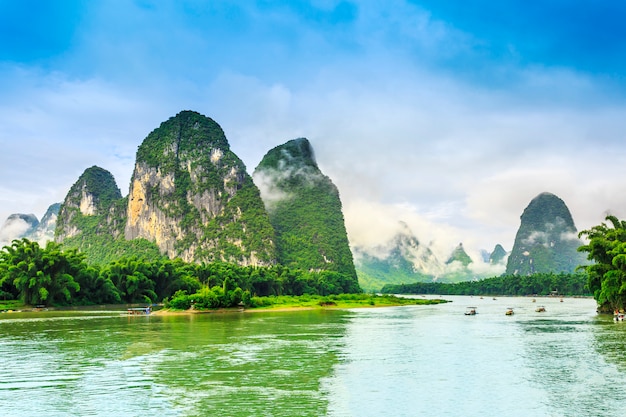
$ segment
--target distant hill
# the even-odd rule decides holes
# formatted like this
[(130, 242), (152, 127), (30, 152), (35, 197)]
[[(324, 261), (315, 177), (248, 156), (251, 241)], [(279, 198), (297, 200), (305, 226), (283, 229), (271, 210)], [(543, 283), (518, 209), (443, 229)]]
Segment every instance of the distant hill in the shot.
[(340, 273), (352, 280), (354, 290), (358, 290), (358, 281), (348, 241), (339, 193), (337, 188), (329, 178), (321, 172), (317, 164), (310, 142), (305, 138), (299, 138), (287, 142), (268, 151), (254, 171), (253, 178), (259, 186), (272, 225), (276, 234), (276, 247), (278, 255), (278, 263), (291, 268), (318, 271), (331, 271)]
[(0, 228), (0, 243), (3, 245), (7, 245), (14, 239), (18, 239), (29, 236), (31, 235), (39, 224), (39, 221), (34, 214), (28, 214), (16, 213), (10, 215), (5, 221)]
[(497, 264), (501, 263), (505, 261), (507, 256), (507, 253), (504, 248), (500, 244), (496, 244), (493, 251), (490, 254), (488, 258), (488, 262), (491, 264)]
[(28, 214), (16, 213), (9, 216), (5, 221), (0, 228), (0, 246), (8, 245), (12, 240), (24, 238), (43, 244), (48, 241), (54, 240), (54, 235), (58, 213), (60, 206), (60, 202), (50, 205), (40, 222), (34, 214)]
[(29, 240), (36, 241), (43, 244), (48, 241), (54, 240), (54, 236), (59, 212), (60, 210), (61, 203), (55, 203), (50, 205), (39, 223), (31, 233), (26, 236)]
[(446, 260), (446, 264), (452, 264), (453, 262), (457, 262), (462, 266), (466, 267), (473, 262), (471, 258), (467, 254), (464, 249), (462, 243), (459, 244), (453, 251), (449, 258)]
[(414, 282), (430, 282), (436, 279), (443, 271), (441, 263), (428, 247), (420, 243), (406, 223), (400, 222), (400, 230), (389, 242), (382, 242), (375, 248), (354, 247), (355, 260), (361, 286), (365, 289), (371, 291), (378, 291), (384, 284), (398, 284)]
[(515, 238), (515, 242), (507, 263), (506, 274), (515, 275), (528, 275), (536, 273), (562, 272), (573, 273), (577, 266), (586, 263), (583, 253), (576, 252), (581, 243), (577, 236), (577, 231), (570, 213), (565, 203), (560, 198), (553, 194), (545, 192), (535, 197), (524, 210), (521, 216), (521, 223)]

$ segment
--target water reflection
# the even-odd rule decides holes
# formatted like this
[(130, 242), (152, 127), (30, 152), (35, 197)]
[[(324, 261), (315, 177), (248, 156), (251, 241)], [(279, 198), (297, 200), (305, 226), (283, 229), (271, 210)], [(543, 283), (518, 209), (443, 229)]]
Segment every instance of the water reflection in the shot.
[(609, 363), (617, 367), (622, 372), (626, 372), (626, 360), (623, 358), (626, 353), (626, 322), (614, 322), (611, 316), (607, 315), (599, 316), (593, 329), (594, 343), (595, 350), (599, 354)]
[[(626, 398), (621, 386), (626, 376), (626, 366), (622, 358), (626, 343), (626, 325), (596, 315), (593, 300), (545, 300), (546, 313), (537, 313), (529, 298), (487, 299), (452, 297), (453, 302), (445, 305), (363, 309), (345, 311), (133, 317), (104, 312), (99, 315), (14, 316), (0, 319), (0, 363), (4, 372), (0, 385), (2, 416), (109, 416), (150, 414), (164, 416), (431, 416), (619, 416)], [(477, 306), (477, 316), (463, 316), (467, 305)], [(505, 316), (508, 307), (514, 308), (514, 316)]]
[[(546, 313), (536, 313), (529, 299), (519, 298), (481, 300), (454, 296), (454, 303), (433, 308), (391, 309), (382, 313), (375, 311), (355, 311), (347, 330), (345, 359), (337, 365), (335, 376), (327, 380), (325, 388), (330, 397), (329, 416), (372, 416), (383, 415), (406, 416), (474, 416), (495, 415), (518, 416), (620, 416), (626, 397), (620, 387), (625, 374), (606, 364), (594, 349), (595, 305), (592, 300), (546, 300)], [(463, 316), (466, 305), (477, 305), (478, 315), (469, 317)], [(505, 316), (506, 308), (513, 306), (516, 315)]]
[(152, 414), (170, 416), (290, 416), (297, 415), (319, 416), (325, 414), (327, 403), (319, 388), (320, 378), (328, 376), (337, 360), (336, 354), (342, 342), (345, 312), (303, 312), (292, 313), (237, 314), (131, 318), (111, 316), (90, 320), (26, 320), (0, 323), (0, 356), (8, 372), (0, 386), (0, 403), (11, 405), (2, 411), (2, 416), (20, 416), (29, 415), (50, 416), (69, 415), (110, 416)]

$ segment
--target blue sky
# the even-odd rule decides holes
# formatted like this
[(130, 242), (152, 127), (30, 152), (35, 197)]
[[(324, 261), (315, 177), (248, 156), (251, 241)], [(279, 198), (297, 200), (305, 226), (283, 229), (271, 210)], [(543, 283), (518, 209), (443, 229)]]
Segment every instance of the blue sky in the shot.
[(218, 121), (232, 146), (251, 172), (267, 150), (296, 137), (306, 136), (313, 143), (320, 168), (339, 186), (351, 241), (372, 245), (394, 233), (398, 220), (406, 221), (419, 239), (449, 250), (461, 241), (468, 250), (491, 249), (498, 242), (510, 251), (522, 211), (534, 196), (546, 190), (560, 196), (568, 205), (579, 230), (600, 223), (607, 212), (626, 216), (626, 116), (626, 25), (626, 3), (613, 1), (463, 1), (255, 1), (0, 1), (0, 219), (16, 212), (33, 213), (40, 218), (50, 204), (61, 201), (83, 170), (95, 164), (113, 173), (123, 194), (127, 195), (136, 149), (151, 130), (181, 110), (193, 109)]

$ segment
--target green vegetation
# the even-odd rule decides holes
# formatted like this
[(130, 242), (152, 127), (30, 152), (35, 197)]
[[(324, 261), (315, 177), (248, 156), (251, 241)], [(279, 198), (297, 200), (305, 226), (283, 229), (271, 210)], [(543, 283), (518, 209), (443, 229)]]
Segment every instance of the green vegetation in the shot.
[(205, 264), (190, 264), (177, 259), (173, 260), (161, 258), (151, 260), (134, 258), (122, 258), (103, 265), (89, 265), (85, 260), (85, 255), (75, 249), (63, 250), (61, 246), (51, 241), (44, 247), (27, 239), (15, 240), (0, 251), (0, 295), (5, 299), (19, 299), (26, 305), (82, 305), (116, 303), (126, 303), (183, 302), (185, 296), (203, 308), (227, 307), (242, 302), (250, 306), (252, 297), (317, 294), (325, 296), (350, 292), (353, 287), (353, 278), (333, 271), (314, 272), (291, 269), (282, 266), (256, 267), (217, 262)]
[(472, 263), (472, 259), (467, 254), (464, 249), (461, 242), (454, 250), (446, 262), (446, 264), (450, 264), (453, 262), (457, 262), (461, 264), (461, 265), (465, 267)]
[(392, 294), (436, 294), (459, 295), (497, 295), (516, 296), (539, 295), (549, 295), (553, 294), (573, 296), (587, 296), (592, 294), (587, 285), (588, 275), (579, 273), (574, 274), (560, 273), (540, 273), (538, 274), (520, 276), (514, 275), (508, 275), (484, 279), (476, 281), (469, 281), (454, 283), (419, 282), (410, 284), (386, 285), (381, 289), (381, 293)]
[(516, 236), (513, 248), (507, 262), (506, 274), (515, 275), (529, 275), (537, 273), (561, 272), (570, 273), (575, 271), (578, 266), (584, 263), (584, 258), (577, 250), (581, 243), (576, 237), (577, 232), (571, 215), (563, 200), (550, 193), (542, 193), (533, 199), (524, 211), (521, 217), (521, 224)]
[(3, 300), (5, 301), (0, 301), (0, 311), (4, 311), (17, 310), (21, 309), (25, 305), (19, 300)]
[(581, 246), (578, 251), (587, 252), (587, 257), (592, 263), (583, 267), (589, 276), (588, 285), (599, 307), (599, 311), (611, 312), (617, 309), (622, 310), (626, 309), (626, 221), (620, 220), (615, 216), (609, 215), (605, 219), (609, 224), (604, 223), (580, 232), (579, 236), (586, 236), (589, 240), (588, 244)]
[[(56, 239), (61, 242), (65, 249), (75, 249), (84, 254), (86, 262), (91, 265), (104, 264), (125, 256), (134, 256), (152, 258), (161, 256), (156, 245), (144, 240), (125, 241), (124, 236), (124, 229), (126, 222), (126, 211), (128, 204), (128, 199), (122, 197), (113, 177), (109, 172), (94, 165), (85, 171), (71, 188), (60, 209), (55, 232)], [(85, 196), (93, 197), (94, 211), (87, 213), (82, 213), (80, 205)]]
[(348, 241), (338, 190), (329, 178), (321, 173), (313, 157), (313, 151), (307, 139), (302, 138), (290, 141), (269, 151), (264, 157), (253, 175), (262, 177), (269, 182), (274, 190), (285, 197), (267, 204), (270, 222), (276, 233), (276, 246), (279, 263), (288, 267), (305, 270), (331, 271), (352, 277), (353, 284), (348, 292), (359, 292), (360, 290)]
[[(85, 255), (85, 261), (91, 265), (102, 265), (126, 257), (136, 257), (142, 259), (155, 259), (163, 257), (155, 243), (142, 239), (127, 240), (124, 238), (125, 212), (127, 204), (127, 198), (121, 198), (110, 203), (104, 214), (84, 215), (76, 208), (66, 208), (65, 213), (72, 211), (71, 220), (67, 223), (80, 232), (70, 237), (65, 237), (62, 242), (63, 248), (68, 249), (75, 248)], [(57, 231), (62, 230), (57, 225)]]
[(414, 271), (414, 267), (406, 258), (400, 257), (392, 258), (392, 262), (388, 259), (379, 259), (364, 253), (361, 256), (357, 272), (360, 287), (365, 291), (370, 292), (376, 292), (385, 285), (390, 284), (401, 284), (418, 280), (426, 282), (431, 282), (434, 277)]
[(492, 252), (489, 257), (489, 263), (492, 264), (497, 264), (503, 261), (507, 254), (504, 248), (500, 244), (496, 244), (493, 251)]
[(83, 264), (83, 257), (75, 250), (62, 252), (59, 245), (49, 241), (45, 248), (41, 248), (36, 242), (32, 242), (27, 239), (13, 241), (12, 246), (5, 246), (0, 254), (0, 285), (4, 294), (10, 294), (15, 298), (19, 298), (25, 304), (35, 305), (44, 304), (67, 303), (80, 288), (79, 284), (75, 279)]
[(251, 306), (262, 309), (308, 308), (321, 308), (325, 307), (346, 308), (350, 308), (382, 306), (419, 305), (438, 304), (448, 302), (440, 299), (418, 299), (398, 297), (391, 295), (376, 295), (359, 293), (361, 294), (344, 294), (325, 296), (314, 295), (292, 296), (283, 296), (253, 297), (251, 301)]
[(93, 198), (92, 205), (96, 215), (106, 215), (113, 204), (122, 198), (121, 193), (111, 173), (97, 166), (92, 166), (84, 171), (83, 173), (70, 189), (59, 210), (59, 215), (55, 235), (65, 236), (75, 225), (73, 222), (76, 214), (80, 214), (80, 204), (85, 195), (89, 195)]
[[(229, 145), (222, 129), (215, 121), (196, 112), (190, 111), (183, 111), (162, 123), (160, 127), (151, 132), (138, 148), (137, 157), (137, 162), (144, 162), (151, 166), (157, 166), (163, 168), (165, 173), (174, 171), (177, 160), (172, 154), (183, 152), (188, 152), (192, 155), (198, 155), (203, 149), (193, 149), (194, 145), (210, 144), (214, 147), (229, 151)], [(218, 186), (217, 182), (211, 186)]]

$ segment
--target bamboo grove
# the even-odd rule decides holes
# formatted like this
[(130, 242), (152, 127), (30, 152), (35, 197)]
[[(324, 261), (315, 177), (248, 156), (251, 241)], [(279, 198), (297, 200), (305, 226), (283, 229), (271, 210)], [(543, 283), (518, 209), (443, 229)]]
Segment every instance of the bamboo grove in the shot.
[(65, 250), (56, 242), (48, 242), (43, 246), (27, 239), (15, 240), (0, 251), (0, 297), (4, 299), (18, 299), (28, 305), (83, 305), (129, 303), (155, 303), (188, 296), (192, 299), (205, 300), (209, 307), (226, 307), (249, 301), (254, 296), (319, 294), (325, 295), (360, 292), (360, 288), (354, 286), (353, 279), (336, 272), (324, 271), (319, 272), (295, 270), (278, 265), (267, 267), (240, 266), (218, 262), (203, 264), (186, 263), (179, 259), (158, 258), (150, 261), (134, 258), (122, 258), (104, 265), (90, 265), (85, 262), (85, 255), (74, 249)]

